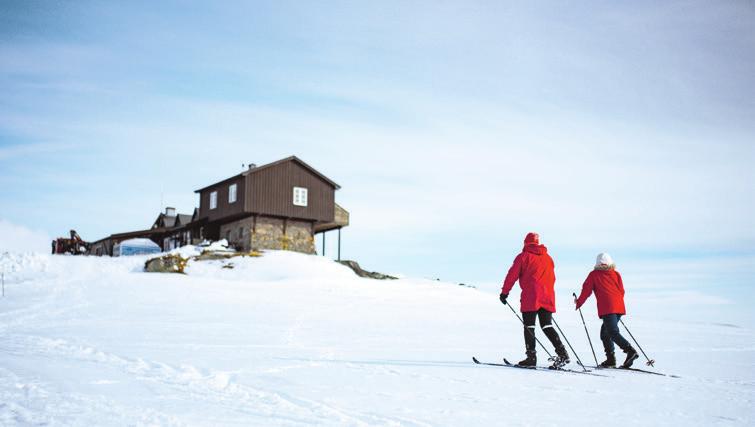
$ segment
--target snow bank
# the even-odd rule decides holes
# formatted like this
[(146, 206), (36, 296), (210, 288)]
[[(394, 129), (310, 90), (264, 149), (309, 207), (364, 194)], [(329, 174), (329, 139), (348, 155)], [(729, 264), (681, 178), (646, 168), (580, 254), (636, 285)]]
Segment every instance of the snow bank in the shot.
[(52, 240), (44, 231), (35, 230), (0, 219), (0, 253), (5, 252), (12, 252), (23, 253), (27, 252), (50, 253)]
[(178, 255), (184, 258), (189, 258), (200, 255), (205, 252), (224, 253), (236, 253), (236, 251), (229, 248), (228, 240), (224, 239), (211, 242), (205, 241), (198, 245), (186, 245), (167, 252), (172, 255)]
[(168, 252), (171, 255), (177, 255), (183, 258), (189, 258), (195, 256), (201, 255), (203, 250), (201, 247), (192, 245), (187, 245), (174, 249)]
[(198, 245), (204, 250), (214, 252), (220, 252), (233, 251), (229, 247), (229, 242), (225, 239), (221, 239), (221, 240), (208, 243), (203, 243), (202, 245)]
[(0, 254), (0, 270), (5, 276), (5, 280), (11, 282), (18, 282), (28, 280), (45, 276), (48, 270), (50, 256), (36, 253), (17, 253), (5, 252)]
[[(305, 281), (316, 282), (351, 283), (356, 282), (357, 276), (349, 269), (326, 258), (287, 251), (277, 251), (271, 250), (266, 252), (260, 257), (236, 257), (225, 260), (205, 261), (190, 261), (185, 271), (189, 276), (204, 277), (234, 281), (266, 283), (264, 282), (290, 281), (300, 282)], [(374, 280), (375, 284), (380, 283)]]
[[(755, 382), (755, 336), (752, 311), (743, 303), (699, 305), (700, 295), (666, 290), (659, 296), (637, 294), (628, 286), (630, 314), (624, 319), (661, 370), (682, 376), (676, 379), (613, 370), (600, 377), (477, 366), (470, 361), (474, 355), (487, 362), (523, 357), (522, 329), (518, 321), (498, 300), (496, 293), (428, 280), (406, 279), (383, 281), (359, 278), (348, 268), (324, 258), (283, 251), (268, 251), (262, 256), (190, 262), (185, 275), (142, 273), (145, 256), (117, 258), (1, 254), (0, 264), (12, 278), (0, 307), (0, 425), (238, 425), (293, 426), (326, 425), (362, 426), (553, 425), (603, 426), (608, 420), (615, 425), (753, 425), (752, 399)], [(592, 360), (580, 319), (561, 292), (556, 319), (585, 363)], [(591, 301), (585, 307), (585, 317), (595, 345), (600, 324)], [(179, 253), (198, 253), (200, 248), (180, 248)], [(544, 353), (539, 351), (541, 365), (546, 364)], [(747, 315), (743, 322), (732, 313)]]

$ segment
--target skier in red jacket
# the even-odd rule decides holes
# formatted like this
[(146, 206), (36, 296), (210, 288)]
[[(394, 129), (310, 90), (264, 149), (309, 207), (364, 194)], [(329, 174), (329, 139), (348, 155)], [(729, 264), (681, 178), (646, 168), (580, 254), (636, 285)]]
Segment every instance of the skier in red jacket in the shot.
[(576, 309), (580, 308), (594, 291), (598, 308), (598, 315), (603, 321), (600, 332), (600, 337), (603, 344), (607, 359), (599, 365), (603, 367), (616, 367), (616, 362), (614, 351), (614, 343), (620, 347), (626, 354), (626, 360), (622, 366), (628, 368), (639, 356), (637, 352), (621, 334), (618, 327), (618, 323), (622, 315), (626, 314), (624, 303), (624, 289), (621, 275), (615, 269), (615, 265), (609, 254), (601, 253), (597, 257), (594, 269), (588, 276), (583, 285), (580, 296), (575, 300)]
[(522, 251), (515, 259), (504, 281), (500, 297), (502, 303), (507, 305), (507, 298), (514, 284), (518, 280), (522, 290), (520, 299), (524, 325), (524, 335), (527, 358), (521, 361), (517, 365), (531, 367), (536, 366), (536, 353), (535, 322), (537, 317), (543, 331), (555, 348), (557, 356), (554, 361), (553, 367), (558, 368), (570, 362), (569, 356), (552, 324), (552, 313), (556, 312), (554, 286), (555, 280), (554, 263), (545, 246), (539, 244), (539, 235), (535, 233), (528, 233), (524, 241), (524, 247)]

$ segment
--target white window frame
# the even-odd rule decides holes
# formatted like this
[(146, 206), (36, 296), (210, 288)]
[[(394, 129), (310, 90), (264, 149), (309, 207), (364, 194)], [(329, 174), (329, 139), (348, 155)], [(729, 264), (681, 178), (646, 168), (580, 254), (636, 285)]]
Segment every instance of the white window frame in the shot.
[(303, 187), (293, 187), (293, 204), (296, 206), (300, 206), (304, 207), (308, 206), (308, 189)]
[(228, 200), (229, 204), (235, 203), (237, 200), (237, 184), (233, 184), (229, 186), (229, 191)]
[(217, 191), (214, 191), (210, 193), (209, 200), (209, 209), (212, 210), (217, 208)]

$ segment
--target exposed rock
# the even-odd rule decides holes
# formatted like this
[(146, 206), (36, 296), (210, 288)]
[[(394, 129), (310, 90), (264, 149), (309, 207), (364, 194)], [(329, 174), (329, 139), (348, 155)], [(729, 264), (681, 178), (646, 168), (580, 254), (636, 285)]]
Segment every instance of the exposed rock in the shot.
[(145, 262), (144, 270), (147, 272), (170, 273), (183, 273), (188, 260), (189, 259), (184, 258), (179, 255), (166, 255), (159, 257), (150, 259)]
[[(232, 252), (225, 250), (216, 251), (212, 250), (205, 250), (199, 255), (184, 258), (179, 254), (170, 254), (150, 259), (145, 262), (144, 272), (179, 273), (184, 273), (184, 270), (189, 261), (214, 260), (226, 260), (238, 257), (258, 257), (262, 256), (262, 252), (257, 251), (243, 252)], [(234, 268), (233, 264), (228, 262), (221, 268)]]
[(220, 260), (232, 258), (239, 255), (235, 253), (218, 252), (204, 251), (201, 255), (195, 256), (190, 259), (195, 260)]
[(337, 262), (348, 267), (354, 271), (358, 276), (365, 278), (370, 278), (380, 280), (395, 280), (399, 278), (388, 275), (376, 272), (370, 272), (362, 269), (356, 261), (347, 260), (337, 261)]
[(262, 256), (262, 252), (257, 251), (241, 252), (224, 252), (204, 251), (202, 254), (191, 258), (193, 260), (216, 260), (229, 259), (237, 257), (243, 257), (247, 256), (254, 257), (258, 257)]

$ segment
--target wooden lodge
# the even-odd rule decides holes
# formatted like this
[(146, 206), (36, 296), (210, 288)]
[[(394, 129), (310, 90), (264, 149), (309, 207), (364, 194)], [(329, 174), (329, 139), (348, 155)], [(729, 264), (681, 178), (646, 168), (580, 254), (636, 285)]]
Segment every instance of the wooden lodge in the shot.
[(112, 235), (93, 243), (89, 253), (95, 255), (112, 255), (113, 246), (121, 241), (137, 237), (148, 238), (158, 244), (165, 251), (187, 244), (197, 244), (205, 240), (216, 240), (225, 239), (239, 251), (272, 249), (289, 250), (312, 254), (316, 253), (314, 240), (316, 233), (325, 233), (332, 230), (338, 230), (339, 252), (340, 259), (340, 229), (349, 225), (349, 213), (335, 202), (335, 192), (341, 187), (294, 155), (287, 158), (261, 166), (251, 165), (243, 172), (194, 191), (199, 195), (199, 207), (195, 209), (192, 215), (179, 214), (172, 208), (168, 208), (156, 218), (150, 229)]

